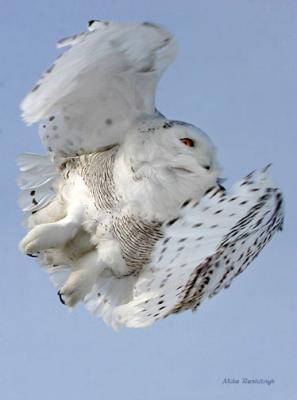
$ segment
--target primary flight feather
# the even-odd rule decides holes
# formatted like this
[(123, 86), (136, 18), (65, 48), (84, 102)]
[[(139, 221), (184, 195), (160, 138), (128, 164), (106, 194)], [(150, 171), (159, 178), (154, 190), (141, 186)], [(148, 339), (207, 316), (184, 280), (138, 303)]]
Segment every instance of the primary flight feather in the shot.
[(190, 308), (195, 310), (204, 298), (213, 296), (223, 287), (228, 287), (233, 279), (254, 259), (274, 233), (282, 227), (283, 219), (282, 194), (267, 177), (267, 168), (242, 179), (227, 194), (219, 182), (219, 170), (214, 146), (206, 134), (191, 124), (169, 120), (156, 110), (154, 100), (156, 87), (162, 74), (175, 57), (176, 45), (172, 36), (165, 28), (149, 23), (118, 23), (103, 21), (89, 21), (89, 31), (60, 41), (57, 47), (69, 47), (47, 71), (21, 104), (24, 120), (29, 124), (39, 122), (41, 139), (48, 151), (48, 156), (23, 154), (18, 157), (20, 172), (18, 183), (21, 189), (20, 205), (25, 213), (25, 222), (28, 232), (21, 243), (21, 249), (27, 254), (35, 257), (48, 272), (62, 302), (70, 307), (80, 302), (114, 328), (148, 326), (157, 320)]

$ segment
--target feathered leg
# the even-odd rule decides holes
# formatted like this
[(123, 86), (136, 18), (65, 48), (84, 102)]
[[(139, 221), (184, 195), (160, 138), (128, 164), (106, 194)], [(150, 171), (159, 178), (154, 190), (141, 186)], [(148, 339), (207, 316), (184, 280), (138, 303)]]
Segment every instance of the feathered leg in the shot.
[(73, 239), (78, 232), (81, 226), (83, 214), (83, 207), (79, 204), (77, 204), (68, 209), (67, 216), (56, 222), (41, 224), (34, 227), (23, 239), (20, 244), (20, 247), (23, 252), (27, 254), (33, 254), (43, 250), (54, 248), (61, 248), (68, 242)]
[(82, 257), (72, 264), (73, 272), (72, 272), (64, 285), (58, 293), (62, 302), (70, 307), (75, 306), (79, 301), (83, 300), (85, 296), (89, 293), (99, 277), (99, 276), (107, 266), (100, 259), (97, 250), (93, 250)]
[(67, 305), (71, 307), (80, 301), (82, 301), (87, 294), (91, 292), (92, 288), (96, 284), (100, 274), (107, 268), (112, 271), (115, 276), (122, 277), (129, 273), (129, 271), (123, 258), (121, 252), (120, 247), (117, 241), (113, 239), (109, 239), (100, 243), (99, 247), (89, 252), (81, 257), (71, 265), (73, 270), (65, 284), (59, 292), (60, 299)]

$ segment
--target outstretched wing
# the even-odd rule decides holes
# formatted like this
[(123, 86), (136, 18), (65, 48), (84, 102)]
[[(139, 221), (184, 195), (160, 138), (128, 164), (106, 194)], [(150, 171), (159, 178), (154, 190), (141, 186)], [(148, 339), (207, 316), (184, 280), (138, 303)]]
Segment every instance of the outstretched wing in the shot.
[(154, 98), (156, 86), (163, 72), (175, 57), (176, 51), (175, 41), (170, 33), (162, 27), (148, 23), (122, 23), (91, 21), (90, 31), (60, 41), (57, 47), (70, 46), (47, 71), (21, 104), (24, 120), (30, 124), (42, 120), (40, 127), (41, 137), (48, 150), (58, 157), (86, 153), (121, 142), (131, 123), (142, 113), (154, 114), (155, 110)]
[(186, 202), (181, 209), (179, 217), (168, 222), (164, 227), (164, 237), (156, 247), (150, 264), (142, 272), (134, 287), (133, 299), (127, 304), (117, 307), (113, 312), (113, 318), (118, 325), (125, 325), (129, 327), (143, 327), (167, 316), (190, 308), (194, 309), (198, 307), (202, 300), (215, 294), (223, 287), (228, 287), (235, 276), (242, 272), (258, 254), (276, 231), (282, 228), (283, 218), (282, 197), (280, 191), (266, 178), (266, 172), (261, 172), (254, 180), (251, 174), (236, 184), (233, 188), (230, 195), (226, 195), (220, 188), (214, 188), (198, 202), (192, 201)]
[[(284, 218), (282, 194), (267, 177), (265, 170), (255, 176), (251, 174), (237, 183), (227, 195), (221, 187), (212, 188), (199, 202), (192, 200), (183, 204), (177, 217), (163, 224), (163, 237), (156, 245), (149, 264), (145, 266), (140, 274), (119, 278), (110, 273), (98, 278), (89, 294), (84, 299), (85, 306), (92, 313), (101, 318), (115, 329), (123, 327), (144, 327), (170, 315), (190, 308), (195, 310), (205, 298), (213, 296), (223, 288), (228, 287), (233, 279), (247, 267), (259, 253), (277, 230), (281, 230)], [(65, 283), (71, 271), (71, 265), (55, 265), (51, 260), (51, 249), (37, 258), (49, 273), (58, 291)]]

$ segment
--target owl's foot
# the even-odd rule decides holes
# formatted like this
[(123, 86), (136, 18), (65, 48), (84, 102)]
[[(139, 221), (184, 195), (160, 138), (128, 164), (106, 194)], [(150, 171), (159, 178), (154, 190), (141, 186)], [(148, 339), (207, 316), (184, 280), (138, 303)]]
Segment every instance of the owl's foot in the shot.
[(63, 287), (58, 291), (58, 295), (60, 300), (63, 304), (68, 306), (73, 307), (86, 296), (92, 287), (85, 279), (83, 271), (76, 271), (71, 273), (68, 279)]
[(23, 239), (20, 244), (20, 247), (23, 252), (29, 255), (37, 254), (39, 251), (54, 248), (61, 248), (70, 240), (75, 236), (78, 230), (78, 227), (76, 223), (69, 223), (58, 222), (52, 223), (38, 225), (31, 230)]
[(88, 254), (80, 258), (80, 260), (76, 262), (74, 267), (79, 267), (79, 269), (73, 271), (70, 275), (63, 287), (62, 287), (58, 293), (58, 295), (62, 303), (70, 307), (74, 307), (78, 302), (83, 300), (87, 294), (91, 291), (97, 280), (100, 274), (107, 266), (98, 259), (97, 251), (93, 251)]

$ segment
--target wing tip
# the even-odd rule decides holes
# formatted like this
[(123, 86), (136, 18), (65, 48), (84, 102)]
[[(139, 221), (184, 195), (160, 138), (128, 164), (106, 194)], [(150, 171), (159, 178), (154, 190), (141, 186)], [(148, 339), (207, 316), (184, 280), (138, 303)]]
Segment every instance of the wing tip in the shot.
[(20, 105), (21, 116), (21, 120), (28, 126), (32, 125), (34, 123), (38, 122), (40, 119), (38, 115), (36, 115), (31, 111), (29, 110), (33, 107), (31, 107), (32, 100), (31, 102), (31, 97), (33, 93), (32, 91), (28, 93), (22, 101)]

